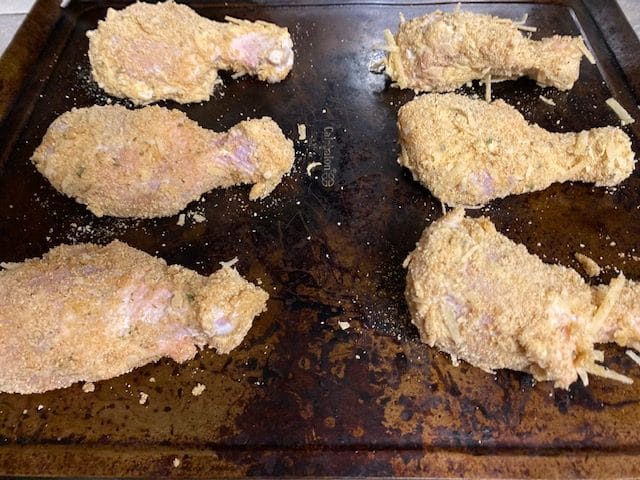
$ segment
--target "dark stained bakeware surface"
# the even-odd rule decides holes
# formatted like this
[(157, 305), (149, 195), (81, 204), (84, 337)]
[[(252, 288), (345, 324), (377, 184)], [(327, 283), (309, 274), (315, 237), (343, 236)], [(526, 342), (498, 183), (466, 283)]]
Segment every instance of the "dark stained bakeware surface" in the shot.
[[(51, 122), (69, 108), (118, 101), (105, 95), (90, 78), (85, 31), (94, 28), (109, 6), (123, 8), (125, 2), (76, 1), (63, 10), (52, 0), (40, 0), (0, 65), (0, 261), (19, 261), (42, 254), (59, 243), (118, 240), (209, 275), (221, 262), (238, 256), (238, 270), (251, 281), (260, 281), (270, 294), (269, 311), (259, 317), (242, 345), (225, 357), (207, 350), (182, 366), (166, 359), (97, 385), (94, 393), (83, 393), (81, 385), (31, 396), (0, 394), (0, 474), (38, 476), (240, 477), (244, 476), (611, 477), (640, 476), (640, 368), (617, 347), (606, 346), (606, 365), (637, 380), (631, 387), (595, 377), (587, 389), (578, 382), (568, 391), (554, 390), (550, 383), (534, 383), (529, 375), (506, 370), (491, 376), (464, 363), (454, 368), (447, 356), (420, 343), (405, 306), (403, 261), (426, 226), (442, 215), (441, 205), (397, 163), (396, 110), (414, 95), (390, 87), (387, 79), (368, 70), (384, 54), (372, 48), (383, 43), (383, 29), (396, 31), (400, 11), (409, 18), (456, 4), (360, 2), (258, 3), (191, 2), (200, 14), (220, 21), (226, 16), (267, 20), (290, 28), (297, 58), (290, 77), (273, 86), (248, 78), (233, 80), (228, 74), (209, 102), (184, 106), (167, 102), (207, 128), (223, 130), (248, 117), (271, 115), (290, 138), (297, 138), (297, 124), (306, 124), (308, 141), (297, 141), (295, 170), (269, 198), (255, 203), (248, 200), (248, 187), (212, 191), (187, 208), (184, 227), (177, 225), (179, 217), (143, 221), (96, 218), (82, 206), (54, 191), (28, 160)], [(463, 3), (462, 8), (517, 19), (527, 12), (536, 38), (556, 33), (584, 35), (598, 62), (596, 67), (583, 60), (580, 79), (569, 93), (543, 89), (526, 79), (493, 85), (493, 94), (522, 110), (526, 118), (554, 131), (571, 131), (620, 123), (604, 102), (612, 95), (637, 118), (640, 95), (640, 44), (614, 2), (564, 1)], [(619, 188), (605, 190), (582, 184), (555, 185), (545, 191), (502, 199), (470, 215), (488, 214), (502, 232), (547, 261), (579, 268), (573, 254), (579, 250), (607, 267), (595, 283), (607, 281), (621, 269), (628, 278), (640, 280), (640, 183), (637, 172)], [(638, 124), (626, 128), (638, 153)], [(199, 397), (191, 394), (198, 382), (207, 387)], [(555, 100), (555, 108), (538, 100), (541, 94)], [(305, 167), (312, 162), (321, 163), (308, 175)], [(464, 92), (484, 94), (477, 84)], [(208, 221), (198, 223), (192, 213), (204, 215)], [(140, 405), (141, 391), (150, 397)]]

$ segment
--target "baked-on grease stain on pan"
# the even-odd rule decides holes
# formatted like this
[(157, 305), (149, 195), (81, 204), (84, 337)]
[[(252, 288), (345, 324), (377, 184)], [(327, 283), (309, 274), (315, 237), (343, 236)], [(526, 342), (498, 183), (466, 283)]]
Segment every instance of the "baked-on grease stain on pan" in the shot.
[[(206, 222), (177, 225), (178, 216), (132, 222), (94, 217), (82, 206), (54, 191), (28, 161), (50, 123), (62, 112), (106, 101), (104, 93), (79, 79), (88, 72), (86, 31), (95, 28), (110, 2), (95, 7), (70, 5), (33, 71), (36, 77), (1, 128), (0, 223), (2, 261), (19, 261), (39, 255), (70, 237), (104, 244), (115, 238), (206, 275), (220, 268), (218, 262), (238, 257), (237, 271), (269, 293), (268, 311), (256, 319), (244, 342), (227, 357), (205, 352), (183, 366), (165, 360), (110, 381), (96, 383), (94, 393), (84, 393), (79, 387), (33, 396), (0, 395), (0, 471), (7, 474), (180, 476), (197, 477), (256, 475), (555, 476), (640, 476), (635, 456), (640, 449), (640, 383), (632, 360), (616, 347), (606, 347), (607, 366), (635, 378), (631, 387), (596, 378), (586, 390), (578, 384), (565, 393), (517, 372), (500, 372), (494, 377), (465, 364), (453, 368), (447, 356), (419, 343), (403, 298), (405, 271), (400, 266), (426, 226), (441, 216), (441, 205), (397, 163), (397, 109), (413, 97), (413, 92), (389, 89), (383, 76), (368, 72), (385, 28), (395, 29), (400, 9), (409, 19), (437, 9), (433, 6), (342, 5), (292, 6), (193, 4), (199, 14), (222, 22), (224, 15), (269, 21), (289, 28), (295, 46), (296, 66), (282, 83), (271, 85), (249, 78), (234, 80), (222, 73), (225, 85), (209, 102), (179, 107), (204, 128), (224, 130), (249, 117), (272, 116), (288, 138), (296, 138), (297, 124), (306, 123), (308, 138), (321, 139), (324, 127), (333, 126), (340, 155), (334, 155), (335, 186), (323, 188), (317, 168), (308, 177), (305, 165), (322, 157), (309, 147), (314, 158), (299, 162), (271, 196), (255, 204), (247, 200), (248, 186), (211, 192), (186, 207), (203, 213)], [(548, 262), (578, 267), (573, 254), (580, 250), (608, 268), (594, 282), (608, 283), (618, 267), (632, 280), (640, 277), (636, 239), (640, 237), (640, 187), (636, 173), (612, 192), (577, 184), (554, 185), (545, 191), (498, 200), (471, 215), (488, 215), (499, 230)], [(598, 68), (582, 62), (580, 79), (568, 93), (539, 88), (526, 79), (493, 85), (493, 94), (520, 109), (527, 120), (551, 131), (572, 131), (619, 123), (604, 103), (613, 90), (629, 112), (629, 86), (580, 0), (568, 0), (598, 58)], [(569, 10), (560, 4), (469, 4), (468, 9), (519, 20), (528, 11), (528, 24), (539, 27), (535, 36), (581, 33)], [(638, 152), (638, 126), (624, 128)], [(555, 100), (554, 109), (539, 100), (540, 93)], [(199, 382), (207, 388), (199, 397), (190, 393)], [(139, 404), (141, 390), (149, 395), (145, 405)], [(94, 233), (77, 232), (90, 224)], [(624, 49), (635, 53), (637, 42)]]

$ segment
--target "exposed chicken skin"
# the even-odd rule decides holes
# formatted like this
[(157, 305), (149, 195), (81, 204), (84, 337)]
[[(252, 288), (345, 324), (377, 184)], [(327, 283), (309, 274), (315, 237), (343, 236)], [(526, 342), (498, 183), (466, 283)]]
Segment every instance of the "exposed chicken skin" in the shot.
[(456, 94), (425, 94), (405, 104), (399, 111), (398, 124), (401, 148), (399, 163), (410, 169), (415, 179), (424, 184), (435, 196), (448, 205), (482, 205), (496, 198), (544, 189), (554, 182), (578, 181), (594, 183), (598, 186), (612, 186), (621, 182), (633, 172), (635, 161), (629, 137), (620, 129), (615, 127), (596, 128), (576, 133), (553, 133), (528, 123), (517, 110), (501, 100), (490, 103)]
[(390, 32), (386, 32), (390, 50), (386, 62), (386, 72), (400, 89), (408, 88), (423, 92), (445, 92), (454, 90), (473, 80), (486, 79), (488, 75), (495, 79), (513, 79), (526, 75), (544, 86), (552, 86), (562, 90), (571, 89), (578, 77), (583, 45), (581, 38), (557, 35), (538, 41), (531, 40), (522, 35), (517, 23), (507, 19), (461, 11), (459, 9), (452, 13), (436, 12), (401, 23), (395, 40)]
[(239, 74), (251, 74), (269, 82), (279, 82), (287, 76), (293, 64), (292, 41), (287, 29), (263, 21), (251, 22), (228, 18), (228, 23), (215, 22), (200, 16), (189, 7), (169, 1), (158, 4), (136, 3), (122, 10), (109, 9), (105, 20), (99, 22), (97, 30), (89, 31), (89, 54), (93, 76), (101, 88), (114, 96), (128, 98), (137, 104), (145, 104), (169, 98), (181, 103), (197, 102), (209, 99), (218, 78), (218, 70), (231, 70)]
[[(592, 290), (575, 271), (562, 266), (545, 264), (537, 257), (528, 253), (524, 246), (516, 244), (499, 233), (487, 218), (472, 219), (464, 217), (464, 210), (458, 208), (428, 227), (406, 262), (408, 266), (406, 296), (413, 322), (417, 326), (423, 341), (450, 354), (455, 362), (459, 358), (488, 372), (503, 368), (530, 372), (537, 380), (553, 380), (558, 388), (567, 388), (580, 376), (586, 380), (588, 373), (613, 377), (629, 383), (629, 378), (608, 371), (595, 362), (602, 360), (602, 353), (594, 349), (594, 343), (614, 340), (619, 329), (617, 315), (616, 299), (621, 298), (620, 287), (625, 281), (623, 277), (612, 280), (611, 285)], [(640, 326), (636, 322), (634, 334), (636, 339), (640, 338)], [(615, 289), (614, 296), (594, 294)], [(635, 300), (640, 299), (636, 286)]]
[(250, 199), (261, 198), (269, 194), (292, 167), (294, 156), (293, 144), (270, 118), (244, 121), (222, 134), (203, 129), (181, 112), (154, 106), (133, 110), (114, 105), (74, 109), (61, 115), (52, 124), (31, 158), (38, 170), (60, 191), (86, 205), (97, 216), (107, 215), (121, 217), (153, 217), (173, 215), (204, 193), (214, 188), (253, 182)]
[(163, 261), (115, 240), (105, 247), (89, 244), (55, 247), (41, 259), (32, 259), (21, 263), (4, 265), (7, 269), (0, 272), (0, 391), (26, 394), (66, 387), (78, 381), (96, 381), (114, 377), (167, 355), (179, 363), (193, 358), (199, 349), (208, 345), (220, 353), (227, 353), (238, 346), (250, 328), (254, 317), (265, 310), (266, 292), (246, 281), (233, 269), (224, 267), (207, 278), (178, 265), (169, 266)]

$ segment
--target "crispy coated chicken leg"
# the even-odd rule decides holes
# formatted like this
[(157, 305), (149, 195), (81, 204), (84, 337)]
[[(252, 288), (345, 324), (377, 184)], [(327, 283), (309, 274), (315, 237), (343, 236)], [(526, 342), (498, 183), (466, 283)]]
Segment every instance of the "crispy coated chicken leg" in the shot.
[(58, 190), (84, 204), (97, 216), (107, 215), (121, 217), (153, 217), (173, 215), (204, 193), (214, 188), (253, 182), (250, 199), (261, 198), (269, 194), (292, 167), (294, 156), (293, 144), (270, 118), (244, 121), (222, 134), (203, 129), (181, 112), (154, 106), (133, 110), (114, 105), (75, 109), (63, 114), (52, 123), (32, 158), (36, 167)]
[(115, 377), (167, 355), (179, 363), (193, 358), (199, 349), (208, 345), (220, 353), (227, 353), (238, 346), (250, 328), (254, 317), (265, 310), (266, 292), (246, 281), (233, 269), (225, 267), (206, 278), (178, 265), (169, 266), (163, 261), (115, 240), (105, 247), (89, 244), (56, 247), (42, 258), (15, 264), (2, 264), (7, 269), (0, 272), (0, 391), (26, 394), (66, 387), (78, 381), (96, 381)]
[(578, 78), (580, 62), (585, 48), (581, 38), (557, 35), (536, 42), (525, 37), (518, 28), (523, 26), (508, 19), (460, 11), (459, 9), (452, 13), (436, 12), (401, 23), (395, 39), (389, 30), (385, 32), (389, 50), (386, 62), (386, 72), (400, 89), (408, 88), (423, 92), (443, 92), (452, 91), (475, 79), (487, 79), (488, 74), (495, 79), (513, 79), (526, 75), (544, 86), (552, 86), (562, 90), (570, 90)]
[(528, 123), (517, 110), (501, 100), (490, 103), (456, 94), (425, 94), (405, 104), (399, 111), (398, 124), (401, 147), (399, 162), (410, 169), (415, 179), (421, 182), (441, 201), (452, 206), (468, 206), (484, 204), (495, 198), (545, 189), (554, 182), (578, 181), (594, 183), (598, 186), (613, 186), (623, 181), (633, 172), (635, 161), (630, 140), (621, 129), (614, 127), (597, 128), (576, 133), (553, 133)]
[[(616, 334), (633, 335), (637, 343), (640, 333), (637, 304), (639, 288), (627, 285), (624, 277), (612, 280), (611, 285), (591, 289), (574, 270), (561, 266), (544, 264), (541, 260), (499, 233), (487, 218), (472, 219), (464, 217), (464, 210), (456, 209), (426, 229), (414, 250), (406, 260), (408, 266), (406, 296), (413, 322), (417, 327), (424, 342), (450, 354), (455, 362), (459, 358), (488, 372), (503, 368), (530, 372), (537, 380), (553, 380), (558, 388), (568, 388), (579, 376), (586, 382), (588, 373), (609, 377), (629, 383), (630, 379), (610, 371), (595, 363), (603, 360), (602, 353), (593, 347), (598, 342), (619, 341)], [(636, 320), (627, 322), (627, 332), (621, 332), (620, 318), (632, 303)], [(616, 300), (627, 293), (636, 295), (625, 304), (618, 304)]]
[(99, 22), (97, 29), (86, 33), (90, 40), (89, 53), (93, 76), (101, 88), (114, 96), (131, 99), (135, 104), (145, 104), (165, 99), (186, 103), (208, 100), (218, 77), (218, 70), (231, 70), (239, 74), (249, 74), (270, 82), (279, 82), (287, 76), (293, 64), (292, 41), (287, 29), (263, 21), (251, 22), (229, 18), (227, 23), (215, 22), (200, 16), (189, 7), (168, 1), (160, 4), (136, 3), (122, 10), (109, 9), (105, 20)]

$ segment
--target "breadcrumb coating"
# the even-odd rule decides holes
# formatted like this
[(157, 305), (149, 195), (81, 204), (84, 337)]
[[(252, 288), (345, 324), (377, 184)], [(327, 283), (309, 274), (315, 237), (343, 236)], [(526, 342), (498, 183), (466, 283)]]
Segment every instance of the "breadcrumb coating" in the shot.
[(128, 99), (140, 105), (167, 99), (188, 103), (208, 100), (218, 80), (218, 70), (230, 70), (239, 75), (249, 74), (272, 83), (282, 81), (291, 70), (294, 58), (292, 41), (287, 29), (264, 21), (251, 22), (229, 18), (227, 22), (215, 22), (200, 16), (188, 6), (168, 1), (159, 4), (135, 3), (121, 10), (109, 9), (105, 20), (100, 21), (96, 30), (89, 31), (89, 55), (93, 77), (101, 88), (111, 95)]
[(474, 80), (483, 80), (489, 76), (495, 80), (512, 79), (527, 75), (543, 86), (551, 86), (563, 90), (571, 89), (578, 78), (584, 46), (581, 37), (555, 36), (537, 41), (525, 37), (521, 31), (522, 25), (508, 19), (474, 13), (457, 9), (452, 13), (436, 12), (401, 23), (395, 38), (389, 31), (386, 36), (389, 51), (386, 63), (386, 72), (400, 89), (407, 88), (422, 92), (445, 92), (452, 91)]
[(293, 142), (286, 138), (276, 123), (268, 117), (244, 121), (221, 134), (201, 128), (180, 111), (154, 106), (133, 110), (117, 105), (74, 109), (61, 115), (52, 123), (32, 158), (36, 167), (56, 189), (84, 204), (97, 216), (136, 217), (157, 217), (174, 215), (192, 201), (211, 189), (249, 183), (254, 184), (250, 193), (250, 199), (263, 198), (271, 192), (291, 169), (294, 158)]
[(22, 263), (4, 264), (5, 270), (0, 271), (0, 354), (0, 392), (29, 394), (67, 387), (78, 381), (92, 382), (112, 378), (164, 357), (170, 357), (178, 363), (194, 358), (199, 349), (208, 346), (223, 354), (238, 346), (250, 328), (254, 317), (266, 309), (267, 293), (242, 278), (235, 269), (224, 267), (207, 278), (178, 265), (167, 266), (164, 261), (115, 240), (107, 246), (88, 244), (62, 245), (52, 249), (40, 259), (31, 259)]
[(410, 169), (415, 179), (421, 182), (441, 201), (450, 206), (471, 206), (484, 204), (493, 199), (545, 189), (553, 183), (572, 181), (594, 183), (598, 186), (615, 186), (634, 172), (635, 160), (630, 139), (619, 127), (596, 128), (575, 133), (552, 133), (536, 125), (529, 124), (517, 110), (500, 99), (491, 103), (452, 93), (421, 95), (403, 106), (398, 113), (398, 125), (401, 148), (399, 163)]

